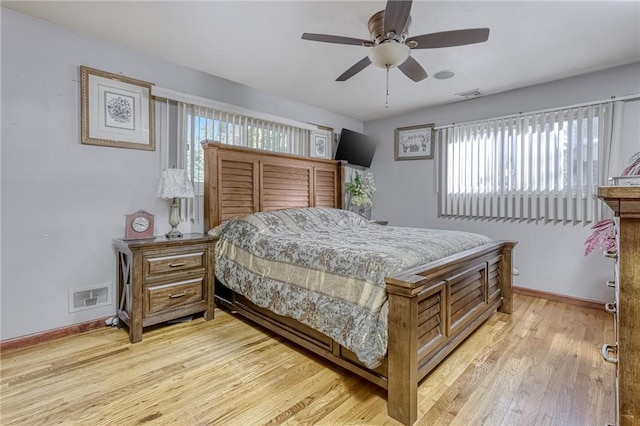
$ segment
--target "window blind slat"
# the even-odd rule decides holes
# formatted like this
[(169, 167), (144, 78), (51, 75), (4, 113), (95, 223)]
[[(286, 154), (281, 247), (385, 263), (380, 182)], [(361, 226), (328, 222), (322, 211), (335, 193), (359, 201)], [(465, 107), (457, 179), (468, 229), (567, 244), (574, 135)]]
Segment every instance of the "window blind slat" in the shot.
[(506, 184), (506, 180), (505, 173), (507, 170), (505, 159), (508, 151), (507, 147), (508, 141), (505, 132), (505, 120), (501, 120), (497, 125), (499, 134), (500, 136), (498, 140), (498, 161), (496, 173), (498, 176), (498, 186), (497, 193), (499, 217), (503, 218), (507, 217), (506, 210), (506, 201), (503, 196), (507, 191), (505, 186)]
[(537, 114), (532, 117), (532, 122), (530, 131), (532, 143), (530, 144), (529, 151), (530, 158), (528, 163), (529, 167), (530, 182), (528, 191), (526, 191), (530, 198), (529, 210), (528, 214), (530, 220), (537, 219), (539, 218), (538, 211), (539, 171), (540, 166), (538, 161), (539, 157), (539, 146), (541, 142), (539, 127), (540, 114)]
[(543, 195), (544, 199), (544, 204), (542, 214), (544, 216), (545, 222), (551, 220), (551, 208), (552, 186), (551, 181), (552, 155), (551, 148), (552, 150), (551, 141), (551, 133), (550, 129), (553, 124), (550, 113), (544, 113), (544, 129), (545, 133), (544, 142), (544, 158), (543, 162), (545, 165), (545, 170), (543, 179), (544, 181)]
[(576, 157), (575, 161), (576, 165), (576, 175), (575, 198), (576, 211), (574, 218), (574, 223), (584, 220), (583, 197), (584, 159), (583, 135), (585, 122), (582, 107), (576, 111), (576, 126), (577, 130), (576, 135)]
[[(593, 190), (593, 174), (591, 173), (593, 170), (593, 143), (587, 143), (586, 150), (586, 160), (585, 167), (586, 183), (584, 200), (585, 220), (589, 222), (593, 221), (593, 199), (594, 195)], [(593, 141), (594, 108), (587, 108), (587, 128), (586, 141)]]
[(447, 167), (449, 154), (449, 150), (447, 148), (447, 144), (449, 136), (449, 129), (444, 129), (441, 131), (437, 132), (439, 139), (438, 150), (440, 162), (440, 169), (438, 175), (440, 177), (439, 198), (439, 204), (441, 207), (441, 212), (443, 207), (446, 215), (450, 211), (447, 205), (448, 201), (447, 192), (448, 179), (448, 174), (442, 172), (443, 170), (447, 171)]
[(507, 135), (508, 139), (506, 145), (508, 149), (506, 160), (507, 162), (505, 171), (507, 172), (507, 192), (505, 193), (506, 203), (506, 212), (507, 218), (515, 218), (515, 180), (514, 171), (516, 170), (515, 165), (516, 153), (515, 149), (516, 145), (515, 137), (516, 138), (514, 122), (513, 120), (507, 120)]
[[(549, 220), (556, 221), (558, 220), (558, 190), (560, 170), (558, 139), (555, 132), (549, 132), (549, 149), (551, 152), (551, 160), (548, 167), (552, 170), (550, 183), (551, 201)], [(552, 112), (551, 125), (556, 124), (562, 127), (562, 123), (558, 123), (559, 112)]]
[[(487, 162), (491, 155), (478, 155), (478, 165), (480, 169), (478, 178), (479, 190), (479, 196), (480, 213), (481, 217), (488, 217), (488, 208), (487, 203), (488, 199), (487, 195), (486, 186), (487, 182), (485, 180), (488, 175), (487, 172)], [(482, 136), (482, 134), (489, 134), (489, 139), (491, 136), (488, 130), (489, 123), (484, 123), (481, 127), (481, 133), (478, 137), (480, 145), (479, 150), (487, 154), (491, 154), (487, 150), (485, 140)], [(481, 182), (480, 177), (484, 177)]]
[(475, 175), (477, 174), (476, 161), (477, 155), (474, 155), (477, 150), (477, 143), (476, 136), (478, 123), (470, 127), (470, 134), (471, 142), (473, 149), (467, 153), (468, 157), (469, 171), (471, 172), (467, 174), (469, 180), (470, 190), (470, 195), (469, 199), (470, 203), (469, 216), (477, 217), (478, 213), (478, 208), (476, 200), (477, 190)]
[(490, 191), (492, 196), (491, 211), (491, 216), (494, 218), (500, 218), (500, 207), (498, 193), (498, 184), (500, 165), (499, 167), (500, 155), (499, 129), (497, 121), (492, 121), (492, 131), (494, 136), (495, 142), (493, 145), (491, 165), (491, 172), (492, 174)]

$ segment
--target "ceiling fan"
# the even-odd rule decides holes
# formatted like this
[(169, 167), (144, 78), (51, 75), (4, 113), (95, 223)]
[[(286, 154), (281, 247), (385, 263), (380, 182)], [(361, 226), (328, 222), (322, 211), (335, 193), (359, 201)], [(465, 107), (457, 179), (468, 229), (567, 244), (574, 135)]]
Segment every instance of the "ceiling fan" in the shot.
[(411, 24), (410, 12), (412, 4), (412, 0), (388, 0), (385, 9), (376, 13), (369, 19), (368, 26), (371, 39), (369, 40), (323, 34), (303, 33), (302, 39), (321, 42), (363, 46), (369, 48), (368, 55), (355, 64), (338, 77), (335, 81), (346, 81), (367, 67), (371, 63), (387, 70), (387, 81), (389, 68), (397, 67), (408, 77), (416, 83), (428, 77), (423, 67), (409, 54), (412, 49), (424, 49), (459, 46), (484, 42), (489, 38), (489, 28), (478, 28), (457, 30), (425, 34), (408, 38), (408, 30)]

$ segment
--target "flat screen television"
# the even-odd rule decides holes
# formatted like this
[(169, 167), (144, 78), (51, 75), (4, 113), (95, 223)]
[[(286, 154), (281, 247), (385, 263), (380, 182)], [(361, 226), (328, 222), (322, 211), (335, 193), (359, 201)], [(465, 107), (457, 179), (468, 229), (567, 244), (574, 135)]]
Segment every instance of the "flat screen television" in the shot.
[(347, 161), (350, 164), (361, 166), (366, 168), (370, 167), (376, 149), (377, 141), (369, 136), (347, 129), (342, 128), (340, 137), (334, 159)]

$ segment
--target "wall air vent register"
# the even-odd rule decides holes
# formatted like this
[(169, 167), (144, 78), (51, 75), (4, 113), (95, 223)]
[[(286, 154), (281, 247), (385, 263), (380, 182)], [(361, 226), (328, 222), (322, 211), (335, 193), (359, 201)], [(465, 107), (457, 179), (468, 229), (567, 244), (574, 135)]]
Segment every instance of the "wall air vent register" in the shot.
[(111, 304), (111, 283), (103, 283), (94, 287), (76, 288), (68, 290), (68, 309), (69, 313), (106, 306)]

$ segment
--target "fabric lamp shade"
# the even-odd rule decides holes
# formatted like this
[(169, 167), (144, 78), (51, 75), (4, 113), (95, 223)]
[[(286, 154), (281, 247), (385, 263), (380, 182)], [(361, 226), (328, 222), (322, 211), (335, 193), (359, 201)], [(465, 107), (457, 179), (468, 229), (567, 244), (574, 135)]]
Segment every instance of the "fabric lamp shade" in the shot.
[(180, 222), (179, 207), (179, 203), (178, 199), (183, 198), (194, 198), (194, 190), (186, 170), (182, 169), (167, 169), (162, 172), (157, 197), (167, 200), (172, 200), (170, 210), (169, 223), (172, 227), (171, 231), (164, 235), (168, 238), (180, 238), (184, 235), (178, 231), (177, 227)]
[(187, 171), (182, 169), (165, 169), (162, 174), (158, 190), (158, 197), (167, 200), (175, 198), (194, 198), (194, 190), (189, 178)]

